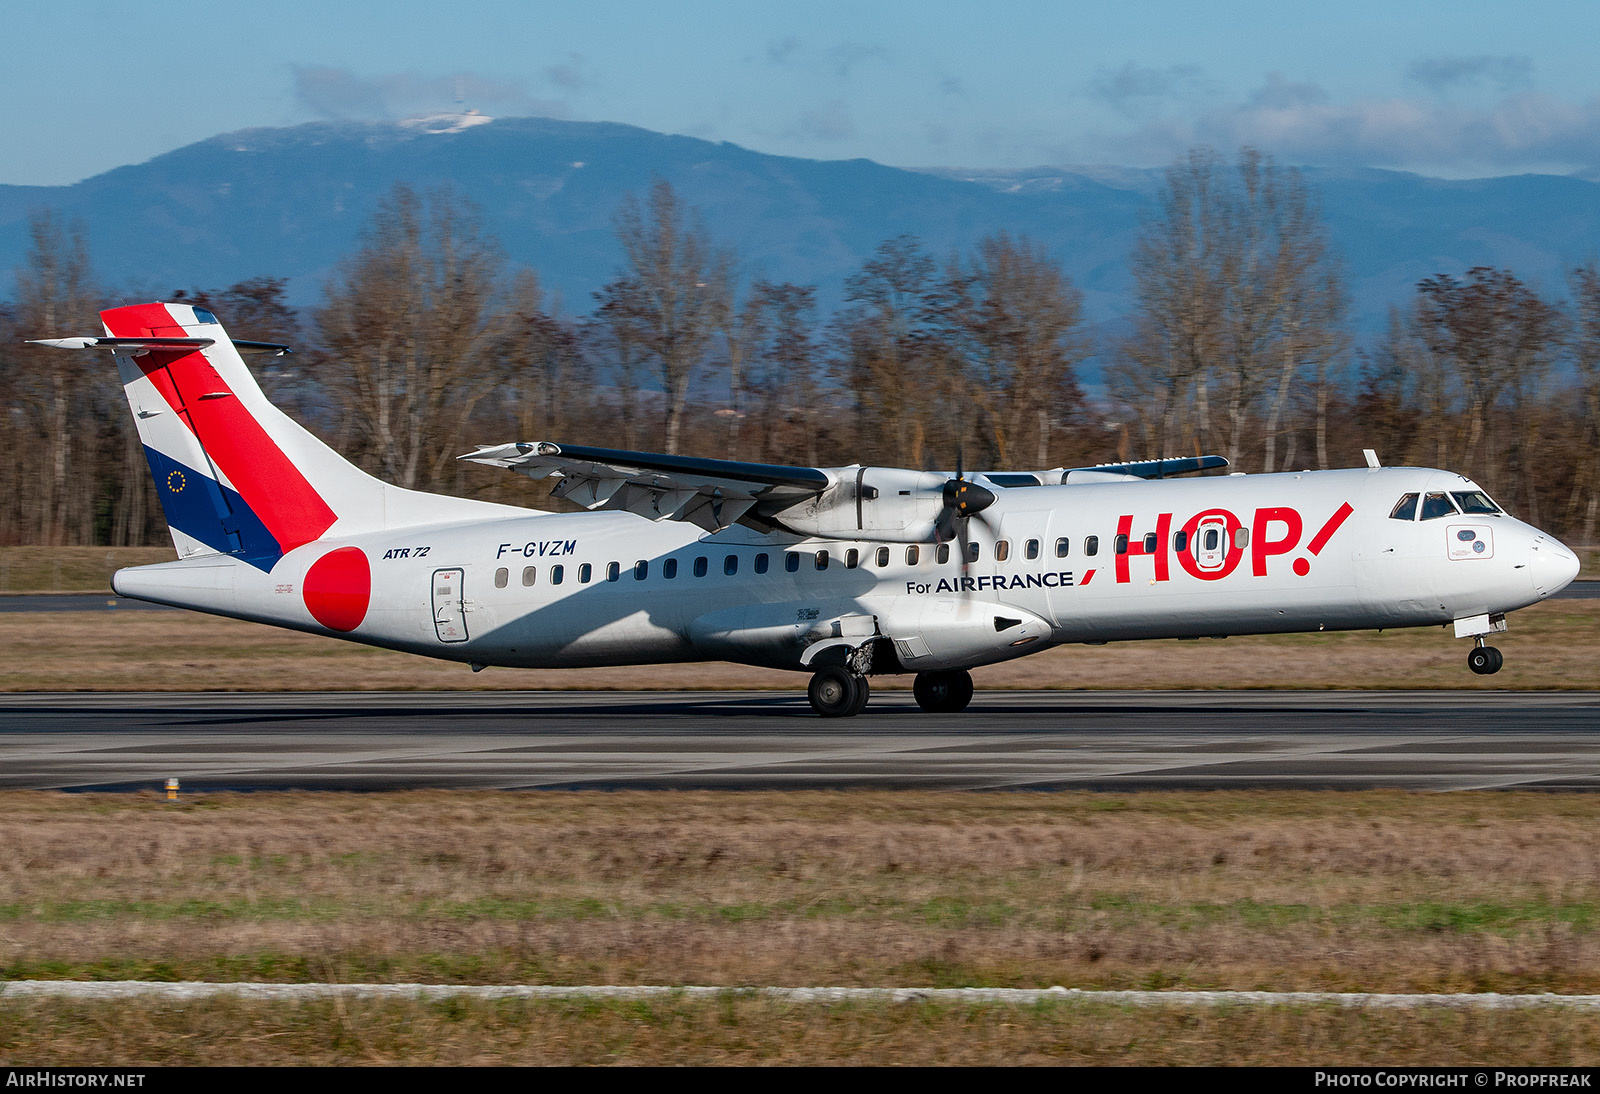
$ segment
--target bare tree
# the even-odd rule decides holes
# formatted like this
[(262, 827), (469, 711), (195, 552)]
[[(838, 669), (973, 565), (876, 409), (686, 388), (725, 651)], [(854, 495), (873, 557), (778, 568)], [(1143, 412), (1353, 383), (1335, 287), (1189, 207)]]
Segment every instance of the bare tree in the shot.
[(914, 467), (922, 466), (936, 407), (960, 372), (955, 355), (929, 322), (930, 295), (935, 289), (935, 264), (914, 237), (902, 236), (883, 242), (868, 261), (845, 281), (846, 308), (835, 316), (833, 331), (836, 375), (856, 402), (858, 452)]
[[(1317, 459), (1327, 465), (1326, 421), (1329, 372), (1347, 346), (1342, 328), (1347, 308), (1342, 272), (1310, 191), (1297, 171), (1282, 169), (1254, 149), (1245, 148), (1231, 173), (1210, 149), (1194, 149), (1169, 169), (1156, 214), (1145, 223), (1132, 259), (1136, 298), (1135, 335), (1120, 347), (1107, 379), (1113, 391), (1143, 422), (1143, 430), (1163, 451), (1173, 448), (1183, 433), (1198, 449), (1211, 447), (1215, 399), (1226, 427), (1223, 449), (1231, 461), (1242, 458), (1247, 433), (1260, 428), (1264, 469), (1277, 470), (1277, 438), (1284, 432), (1286, 413), (1305, 386), (1307, 371), (1314, 373)], [(1159, 423), (1147, 403), (1153, 398), (1159, 409)]]
[(690, 384), (730, 306), (732, 255), (714, 246), (695, 215), (683, 208), (670, 184), (657, 178), (645, 208), (631, 195), (624, 200), (615, 223), (626, 266), (621, 277), (601, 292), (601, 306), (630, 321), (639, 343), (656, 361), (665, 397), (665, 445), (667, 453), (677, 453)]
[(1580, 529), (1579, 540), (1583, 545), (1593, 545), (1596, 526), (1597, 508), (1600, 504), (1600, 267), (1593, 261), (1574, 270), (1568, 276), (1572, 300), (1572, 325), (1570, 342), (1580, 398), (1581, 430), (1573, 486), (1567, 506), (1567, 526)]
[(720, 325), (723, 336), (729, 380), (730, 403), (726, 410), (728, 419), (727, 452), (730, 458), (739, 459), (742, 421), (744, 417), (743, 396), (747, 389), (748, 373), (753, 357), (759, 353), (766, 336), (767, 298), (758, 285), (752, 287), (741, 307), (727, 309), (722, 315)]
[[(111, 417), (106, 393), (117, 385), (102, 368), (104, 361), (25, 346), (15, 351), (16, 370), (11, 378), (13, 393), (27, 408), (25, 416), (34, 426), (26, 448), (12, 450), (21, 456), (30, 451), (43, 456), (30, 512), (22, 514), (31, 541), (49, 545), (94, 542), (101, 431), (116, 433), (115, 450), (123, 450), (122, 433), (128, 430), (125, 413)], [(17, 268), (16, 320), (28, 338), (58, 337), (100, 330), (97, 307), (101, 294), (95, 286), (81, 225), (63, 226), (53, 212), (41, 209), (29, 217), (29, 244), (23, 265)]]
[[(1082, 295), (1049, 257), (1024, 237), (1014, 241), (1003, 232), (984, 239), (966, 267), (953, 259), (940, 300), (942, 316), (967, 360), (972, 402), (980, 409), (993, 461), (1003, 467), (1031, 457), (1036, 467), (1050, 467), (1049, 448), (1052, 423), (1081, 401), (1072, 369), (1088, 347), (1079, 331)], [(1024, 455), (1030, 437), (1035, 443), (1032, 454)]]
[(475, 407), (500, 383), (504, 325), (498, 313), (497, 280), (503, 262), (497, 244), (483, 233), (473, 207), (446, 189), (422, 197), (402, 184), (382, 202), (360, 250), (341, 265), (326, 287), (326, 305), (316, 316), (317, 329), (334, 362), (329, 367), (332, 388), (355, 429), (362, 457), (382, 476), (405, 487), (437, 488), (447, 475)]
[[(758, 281), (752, 287), (752, 295), (760, 300), (765, 317), (762, 340), (752, 355), (746, 376), (747, 388), (754, 400), (754, 411), (760, 443), (758, 458), (765, 463), (781, 460), (818, 464), (818, 437), (823, 431), (822, 394), (819, 373), (819, 349), (812, 336), (816, 286)], [(792, 439), (797, 433), (801, 439), (798, 444)]]
[[(1445, 273), (1418, 283), (1415, 317), (1418, 332), (1434, 355), (1448, 366), (1464, 390), (1467, 434), (1458, 460), (1494, 493), (1513, 484), (1530, 505), (1530, 520), (1538, 515), (1535, 494), (1526, 478), (1526, 451), (1532, 442), (1529, 398), (1539, 389), (1550, 364), (1562, 344), (1562, 316), (1509, 271), (1478, 266), (1461, 281)], [(1494, 410), (1504, 398), (1514, 406), (1512, 462), (1524, 468), (1515, 479), (1505, 477), (1500, 462)]]

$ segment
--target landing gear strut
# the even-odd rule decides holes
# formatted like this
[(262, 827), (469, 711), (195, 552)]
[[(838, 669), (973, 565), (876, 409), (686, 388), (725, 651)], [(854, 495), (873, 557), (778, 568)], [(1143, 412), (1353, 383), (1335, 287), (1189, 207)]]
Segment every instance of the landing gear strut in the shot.
[(913, 694), (922, 710), (931, 713), (956, 713), (965, 709), (973, 696), (973, 684), (970, 674), (963, 669), (939, 672), (923, 672), (916, 675), (913, 688)]
[(813, 675), (808, 690), (808, 698), (815, 712), (822, 717), (848, 717), (858, 715), (865, 707), (870, 697), (870, 686), (866, 677), (852, 673), (843, 667), (832, 666), (821, 669)]
[(1485, 644), (1483, 637), (1479, 636), (1475, 638), (1475, 647), (1469, 652), (1468, 665), (1473, 674), (1490, 675), (1498, 672), (1503, 666), (1503, 654), (1496, 648)]

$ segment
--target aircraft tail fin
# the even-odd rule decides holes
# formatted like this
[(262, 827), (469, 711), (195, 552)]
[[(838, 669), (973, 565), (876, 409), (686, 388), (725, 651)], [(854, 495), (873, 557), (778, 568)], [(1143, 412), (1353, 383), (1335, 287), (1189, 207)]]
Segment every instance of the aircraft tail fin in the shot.
[(287, 552), (311, 541), (349, 534), (520, 512), (510, 507), (406, 490), (381, 482), (351, 464), (268, 401), (232, 341), (209, 310), (185, 304), (148, 303), (103, 311), (106, 338), (57, 339), (44, 343), (65, 348), (111, 348), (179, 555), (225, 554), (267, 571)]

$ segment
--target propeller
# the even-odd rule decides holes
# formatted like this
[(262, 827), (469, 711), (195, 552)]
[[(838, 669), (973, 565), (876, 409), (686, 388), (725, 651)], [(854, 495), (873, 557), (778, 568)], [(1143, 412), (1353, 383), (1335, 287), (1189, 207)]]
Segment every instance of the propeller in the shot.
[(997, 496), (990, 490), (964, 477), (963, 454), (958, 448), (956, 476), (945, 483), (942, 489), (943, 507), (934, 525), (935, 541), (941, 544), (955, 539), (958, 543), (961, 555), (962, 577), (967, 577), (970, 565), (970, 551), (967, 533), (968, 521), (975, 517), (988, 526), (981, 513), (995, 502)]

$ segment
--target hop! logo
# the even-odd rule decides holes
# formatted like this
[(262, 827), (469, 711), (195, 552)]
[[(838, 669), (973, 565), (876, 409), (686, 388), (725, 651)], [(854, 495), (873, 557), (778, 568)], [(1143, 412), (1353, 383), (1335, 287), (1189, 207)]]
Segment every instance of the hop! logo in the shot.
[(167, 477), (166, 484), (171, 492), (176, 493), (182, 492), (186, 485), (186, 478), (182, 471), (178, 470), (172, 470)]

